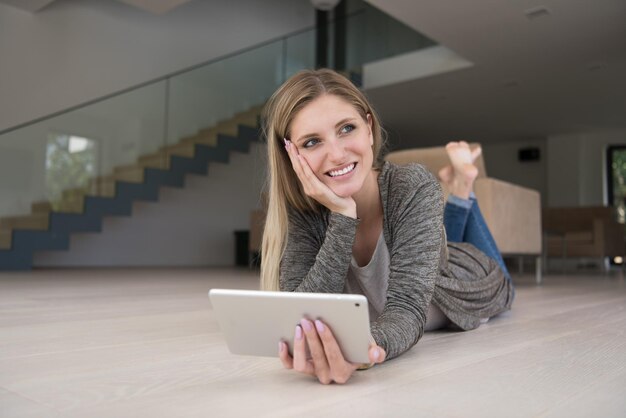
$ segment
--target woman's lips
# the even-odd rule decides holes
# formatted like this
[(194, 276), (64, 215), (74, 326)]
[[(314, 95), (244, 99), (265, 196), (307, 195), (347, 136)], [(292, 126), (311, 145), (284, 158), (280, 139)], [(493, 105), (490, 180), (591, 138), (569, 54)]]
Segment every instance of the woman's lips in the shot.
[(351, 163), (340, 169), (328, 171), (326, 174), (332, 178), (337, 178), (342, 177), (353, 172), (356, 167), (356, 163)]

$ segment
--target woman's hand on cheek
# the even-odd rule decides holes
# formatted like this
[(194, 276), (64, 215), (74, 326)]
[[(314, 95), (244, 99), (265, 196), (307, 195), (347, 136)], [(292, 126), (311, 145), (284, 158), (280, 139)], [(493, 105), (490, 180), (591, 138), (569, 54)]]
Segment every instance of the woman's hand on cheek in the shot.
[[(352, 374), (363, 365), (349, 362), (344, 358), (334, 336), (329, 328), (319, 320), (312, 322), (304, 318), (296, 328), (296, 335), (294, 340), (293, 357), (289, 356), (286, 342), (279, 342), (279, 356), (285, 368), (294, 369), (299, 372), (314, 376), (323, 384), (337, 383), (342, 384), (348, 381)], [(385, 358), (384, 349), (373, 345), (369, 351), (371, 363), (382, 363)], [(312, 357), (307, 358), (306, 347), (307, 343)]]
[(318, 202), (330, 210), (353, 218), (357, 218), (356, 209), (356, 203), (352, 197), (341, 197), (336, 195), (330, 188), (317, 178), (305, 159), (298, 152), (295, 145), (285, 138), (285, 147), (297, 176), (303, 187), (305, 194)]

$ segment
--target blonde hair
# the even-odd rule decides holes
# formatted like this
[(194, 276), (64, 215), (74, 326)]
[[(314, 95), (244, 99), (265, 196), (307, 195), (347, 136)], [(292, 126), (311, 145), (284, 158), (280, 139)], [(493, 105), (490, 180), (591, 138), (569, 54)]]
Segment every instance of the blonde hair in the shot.
[(335, 95), (353, 106), (365, 121), (371, 114), (373, 142), (374, 168), (379, 170), (382, 165), (383, 131), (377, 115), (361, 91), (346, 78), (332, 70), (322, 69), (300, 71), (280, 86), (267, 103), (263, 112), (263, 131), (267, 142), (268, 158), (268, 177), (266, 183), (266, 189), (268, 204), (261, 251), (261, 290), (279, 290), (279, 269), (287, 239), (289, 210), (306, 211), (321, 211), (321, 205), (304, 194), (299, 181), (293, 170), (290, 159), (284, 148), (284, 139), (290, 136), (291, 123), (298, 112), (315, 99), (326, 94)]

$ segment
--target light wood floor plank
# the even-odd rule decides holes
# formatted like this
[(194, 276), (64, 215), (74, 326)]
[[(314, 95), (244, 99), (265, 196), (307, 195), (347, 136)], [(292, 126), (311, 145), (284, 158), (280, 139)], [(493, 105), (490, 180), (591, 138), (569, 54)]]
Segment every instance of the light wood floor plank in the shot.
[(11, 392), (1, 387), (0, 388), (0, 417), (21, 417), (26, 416), (55, 417), (59, 416), (59, 412), (24, 397)]
[(592, 416), (603, 417), (614, 417), (623, 416), (626, 409), (626, 398), (625, 394), (626, 380), (626, 372), (622, 372), (610, 378), (604, 378), (596, 380), (584, 391), (555, 405), (543, 414), (540, 418), (555, 418), (559, 417), (578, 418), (587, 418)]
[(393, 416), (490, 417), (625, 416), (626, 383), (626, 286), (623, 276), (547, 276), (543, 286), (534, 286), (532, 276), (516, 277), (517, 295), (513, 309), (471, 332), (438, 331), (426, 334), (416, 347), (397, 359), (356, 374), (348, 385), (321, 386), (311, 379), (282, 369), (277, 359), (234, 356), (228, 352), (213, 316), (206, 292), (213, 287), (258, 288), (258, 273), (239, 269), (125, 269), (119, 270), (57, 270), (0, 275), (0, 416), (126, 417), (227, 416), (289, 417), (294, 416)]

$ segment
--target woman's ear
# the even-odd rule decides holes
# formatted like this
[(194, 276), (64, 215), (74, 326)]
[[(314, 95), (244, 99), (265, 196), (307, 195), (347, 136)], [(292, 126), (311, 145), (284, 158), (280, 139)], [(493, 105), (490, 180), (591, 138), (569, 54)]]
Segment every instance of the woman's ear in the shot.
[(373, 122), (372, 115), (369, 113), (368, 112), (366, 116), (367, 118), (367, 122), (369, 130), (370, 140), (370, 145), (373, 146), (374, 144), (373, 136), (372, 131)]

